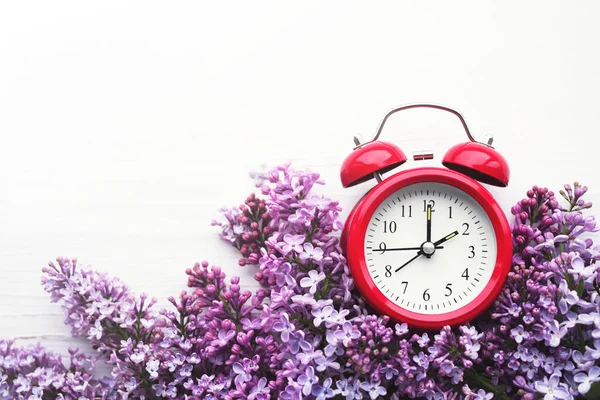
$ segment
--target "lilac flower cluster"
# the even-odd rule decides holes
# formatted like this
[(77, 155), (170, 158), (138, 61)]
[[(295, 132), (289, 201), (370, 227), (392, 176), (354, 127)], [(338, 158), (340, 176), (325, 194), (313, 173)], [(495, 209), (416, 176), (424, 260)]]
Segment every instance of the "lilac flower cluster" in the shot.
[(283, 166), (255, 176), (262, 193), (250, 195), (240, 207), (222, 210), (224, 220), (212, 222), (221, 230), (221, 237), (240, 251), (240, 266), (256, 265), (255, 279), (262, 287), (254, 293), (242, 290), (238, 277), (227, 280), (221, 268), (201, 262), (186, 271), (189, 289), (170, 299), (172, 308), (157, 310), (156, 301), (143, 294), (138, 298), (120, 281), (79, 265), (76, 260), (59, 259), (45, 268), (42, 283), (54, 302), (61, 302), (74, 336), (86, 337), (111, 368), (111, 376), (97, 381), (89, 374), (95, 360), (73, 351), (70, 366), (41, 348), (17, 349), (8, 342), (0, 342), (0, 399), (60, 398), (65, 399), (284, 399), (392, 399), (415, 398), (438, 399), (551, 399), (600, 398), (600, 279), (598, 271), (600, 248), (594, 246), (589, 234), (597, 231), (594, 219), (583, 215), (591, 205), (582, 199), (587, 189), (577, 184), (560, 192), (567, 203), (563, 208), (550, 190), (534, 187), (513, 209), (514, 264), (501, 295), (486, 313), (468, 325), (428, 333), (411, 331), (407, 326), (372, 312), (355, 288), (339, 242), (341, 208), (336, 201), (314, 193), (313, 187), (322, 183), (319, 174)]
[[(581, 199), (587, 189), (576, 183), (574, 189), (568, 185), (561, 192), (567, 203), (563, 209), (550, 190), (535, 187), (511, 210), (514, 216), (513, 233), (515, 251), (512, 270), (503, 291), (489, 311), (470, 324), (453, 329), (446, 327), (438, 333), (410, 333), (405, 324), (396, 324), (371, 312), (355, 289), (334, 231), (340, 229), (338, 203), (310, 193), (313, 184), (320, 183), (318, 174), (295, 171), (284, 165), (262, 176), (261, 192), (265, 197), (266, 212), (256, 229), (268, 229), (268, 235), (254, 235), (262, 256), (257, 261), (255, 252), (239, 264), (259, 264), (256, 278), (267, 291), (271, 319), (280, 319), (273, 327), (286, 363), (286, 386), (279, 396), (284, 399), (341, 397), (346, 399), (379, 398), (475, 399), (504, 398), (556, 398), (573, 399), (600, 389), (596, 382), (600, 380), (600, 308), (598, 265), (599, 252), (587, 234), (597, 231), (594, 218), (582, 215), (592, 205)], [(230, 210), (226, 210), (223, 235), (242, 221)]]
[(76, 350), (69, 350), (69, 363), (65, 364), (60, 354), (46, 350), (39, 344), (22, 347), (15, 346), (14, 342), (0, 339), (0, 399), (6, 400), (19, 399), (35, 400), (54, 399), (94, 399), (99, 398), (116, 399), (115, 381), (108, 377), (98, 380), (91, 373), (94, 367), (94, 360)]
[(504, 289), (491, 310), (491, 324), (488, 328), (489, 336), (486, 345), (494, 351), (493, 363), (487, 367), (494, 384), (513, 385), (524, 398), (533, 399), (541, 392), (546, 398), (571, 399), (581, 396), (600, 399), (600, 367), (600, 291), (598, 286), (600, 250), (586, 234), (598, 231), (595, 220), (592, 216), (584, 216), (583, 211), (592, 206), (582, 199), (588, 188), (575, 183), (574, 187), (567, 185), (560, 193), (567, 203), (567, 208), (561, 207), (553, 192), (535, 186), (511, 211), (516, 221), (513, 227), (515, 246), (512, 269)]

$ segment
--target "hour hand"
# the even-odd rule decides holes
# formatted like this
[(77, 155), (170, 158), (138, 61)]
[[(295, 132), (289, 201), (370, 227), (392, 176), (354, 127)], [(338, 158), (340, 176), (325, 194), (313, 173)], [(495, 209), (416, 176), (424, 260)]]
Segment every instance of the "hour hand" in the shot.
[(455, 231), (447, 235), (443, 238), (433, 243), (436, 247), (436, 249), (438, 245), (447, 241), (458, 235), (460, 233), (457, 231)]

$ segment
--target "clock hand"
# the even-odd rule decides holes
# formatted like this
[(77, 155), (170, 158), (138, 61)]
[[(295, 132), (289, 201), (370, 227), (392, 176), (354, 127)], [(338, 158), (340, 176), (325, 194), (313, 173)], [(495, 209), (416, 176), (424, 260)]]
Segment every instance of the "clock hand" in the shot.
[(431, 205), (428, 205), (427, 208), (427, 242), (431, 242), (431, 211), (432, 213)]
[[(372, 249), (372, 251), (381, 251), (382, 253), (388, 251), (394, 251), (413, 250), (421, 250), (421, 247), (408, 247), (404, 248), (388, 248), (380, 249), (382, 248), (376, 249)], [(442, 249), (445, 247), (441, 246), (437, 246), (436, 249)]]
[(419, 250), (419, 251), (416, 256), (415, 256), (404, 264), (395, 270), (395, 272), (397, 272), (399, 271), (407, 265), (416, 259), (420, 256), (424, 254), (422, 250)]
[(454, 231), (443, 238), (433, 243), (436, 247), (436, 249), (438, 245), (447, 241), (451, 239), (459, 234), (458, 231)]
[[(427, 205), (427, 235), (426, 242), (431, 242), (431, 218), (432, 210), (431, 205)], [(426, 257), (429, 258), (431, 257), (431, 254), (425, 254)]]

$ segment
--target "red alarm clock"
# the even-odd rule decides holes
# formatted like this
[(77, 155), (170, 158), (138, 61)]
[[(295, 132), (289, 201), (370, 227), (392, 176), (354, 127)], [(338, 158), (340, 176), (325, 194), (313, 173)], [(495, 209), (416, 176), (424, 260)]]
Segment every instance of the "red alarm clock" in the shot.
[[(369, 305), (379, 312), (398, 322), (405, 322), (413, 328), (428, 330), (467, 323), (488, 308), (500, 292), (510, 269), (512, 256), (512, 239), (510, 227), (503, 210), (491, 194), (481, 183), (503, 187), (508, 185), (510, 171), (506, 160), (491, 146), (492, 140), (485, 144), (474, 140), (463, 117), (455, 110), (442, 106), (430, 104), (414, 104), (393, 109), (385, 115), (373, 140), (361, 145), (355, 137), (356, 149), (344, 160), (341, 170), (341, 179), (343, 187), (350, 187), (373, 178), (379, 183), (362, 197), (349, 214), (342, 233), (341, 242), (356, 286)], [(452, 146), (441, 160), (444, 167), (421, 167), (401, 171), (383, 179), (382, 174), (390, 171), (406, 162), (408, 157), (395, 144), (378, 140), (385, 123), (392, 114), (409, 108), (435, 108), (449, 112), (459, 118), (470, 141)], [(434, 158), (432, 153), (422, 153), (414, 156), (415, 160)]]

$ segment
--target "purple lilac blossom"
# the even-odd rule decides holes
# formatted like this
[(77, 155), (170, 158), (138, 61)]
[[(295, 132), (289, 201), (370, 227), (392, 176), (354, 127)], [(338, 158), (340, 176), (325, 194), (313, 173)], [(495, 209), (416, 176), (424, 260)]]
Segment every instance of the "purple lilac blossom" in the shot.
[[(88, 340), (99, 354), (93, 359), (73, 351), (69, 368), (60, 358), (38, 346), (27, 349), (15, 348), (11, 342), (0, 341), (0, 399), (105, 399), (128, 398), (151, 399), (328, 399), (394, 399), (413, 398), (461, 400), (518, 399), (571, 399), (598, 394), (600, 378), (600, 293), (598, 264), (600, 249), (589, 236), (598, 230), (593, 217), (582, 215), (592, 205), (581, 198), (588, 189), (577, 183), (560, 191), (567, 204), (562, 205), (549, 189), (534, 187), (512, 208), (513, 266), (502, 291), (488, 311), (467, 325), (426, 333), (413, 331), (406, 325), (373, 313), (356, 290), (339, 239), (341, 209), (338, 202), (312, 192), (315, 185), (323, 184), (318, 173), (294, 170), (287, 164), (253, 176), (261, 189), (261, 195), (251, 194), (240, 207), (221, 210), (225, 220), (211, 222), (220, 229), (220, 235), (240, 252), (239, 266), (256, 266), (255, 279), (261, 287), (253, 293), (242, 290), (239, 278), (227, 279), (220, 267), (201, 262), (186, 270), (188, 290), (168, 299), (173, 307), (157, 310), (155, 299), (134, 296), (122, 282), (63, 258), (45, 268), (42, 282), (52, 301), (61, 303), (73, 335)], [(112, 368), (110, 378), (96, 379), (88, 373), (99, 359)]]

